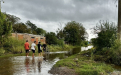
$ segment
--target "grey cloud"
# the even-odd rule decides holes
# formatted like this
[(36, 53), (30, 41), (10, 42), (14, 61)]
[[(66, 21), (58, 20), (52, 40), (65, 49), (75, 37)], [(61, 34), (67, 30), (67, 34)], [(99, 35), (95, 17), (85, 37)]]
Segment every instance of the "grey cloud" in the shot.
[(1, 8), (5, 11), (14, 13), (18, 13), (25, 16), (26, 18), (31, 19), (35, 19), (47, 22), (53, 21), (53, 22), (69, 20), (82, 21), (80, 22), (92, 21), (96, 19), (100, 19), (99, 20), (104, 18), (108, 15), (112, 14), (111, 11), (111, 7), (109, 10), (106, 6), (109, 1), (115, 1), (113, 0), (106, 0), (108, 1), (104, 0), (5, 0), (5, 3), (3, 4), (2, 5), (3, 8)]

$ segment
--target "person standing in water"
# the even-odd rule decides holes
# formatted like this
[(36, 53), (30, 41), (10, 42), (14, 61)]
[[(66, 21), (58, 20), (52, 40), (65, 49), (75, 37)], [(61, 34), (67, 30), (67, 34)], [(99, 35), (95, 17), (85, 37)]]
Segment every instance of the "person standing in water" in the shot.
[(24, 47), (26, 51), (26, 57), (28, 57), (29, 53), (29, 44), (27, 39), (26, 42), (24, 45)]
[(34, 41), (31, 45), (31, 49), (33, 53), (32, 57), (34, 57), (34, 55), (36, 48), (36, 43), (35, 45), (36, 41)]
[(42, 54), (41, 45), (39, 41), (38, 46), (38, 50), (39, 56), (40, 58), (40, 52), (42, 57)]

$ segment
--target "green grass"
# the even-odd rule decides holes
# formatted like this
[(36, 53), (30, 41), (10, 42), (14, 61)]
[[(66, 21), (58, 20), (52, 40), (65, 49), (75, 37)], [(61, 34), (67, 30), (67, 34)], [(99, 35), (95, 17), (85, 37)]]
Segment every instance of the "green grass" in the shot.
[(112, 72), (113, 70), (112, 66), (108, 65), (104, 63), (98, 62), (96, 62), (92, 60), (91, 59), (88, 55), (87, 57), (86, 54), (88, 54), (88, 51), (84, 51), (84, 52), (74, 55), (62, 60), (58, 61), (54, 66), (55, 67), (70, 67), (68, 68), (73, 69), (80, 75), (106, 75), (109, 73), (107, 72)]
[(2, 54), (0, 57), (0, 58), (7, 57), (19, 56), (22, 56), (26, 54), (24, 53), (20, 53), (22, 54)]
[(63, 51), (68, 51), (73, 48), (75, 47), (71, 45), (66, 45), (66, 43), (63, 47), (58, 45), (48, 45), (47, 47), (50, 52)]

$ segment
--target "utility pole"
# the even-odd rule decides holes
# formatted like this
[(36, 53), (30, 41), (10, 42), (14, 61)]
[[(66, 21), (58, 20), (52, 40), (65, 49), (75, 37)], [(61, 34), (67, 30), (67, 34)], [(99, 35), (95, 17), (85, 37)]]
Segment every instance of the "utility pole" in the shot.
[(1, 0), (0, 1), (0, 12), (1, 10)]
[(121, 40), (121, 0), (118, 0), (118, 39)]
[(0, 12), (1, 10), (1, 2), (5, 3), (4, 2), (3, 0), (0, 0)]

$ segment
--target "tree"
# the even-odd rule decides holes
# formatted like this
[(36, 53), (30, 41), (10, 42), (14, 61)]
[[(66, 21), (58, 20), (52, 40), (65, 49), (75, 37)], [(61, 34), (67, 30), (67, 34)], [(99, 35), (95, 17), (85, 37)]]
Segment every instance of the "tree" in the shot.
[(31, 28), (31, 32), (34, 34), (38, 34), (36, 32), (37, 26), (28, 20), (26, 23), (27, 27), (30, 28)]
[(45, 34), (46, 40), (46, 41), (49, 45), (53, 44), (57, 44), (57, 38), (55, 33), (53, 32), (49, 32)]
[(2, 41), (2, 36), (4, 31), (3, 27), (4, 28), (5, 15), (0, 11), (0, 41)]
[(5, 15), (0, 11), (0, 41), (2, 44), (3, 38), (5, 38), (3, 39), (7, 38), (10, 33), (11, 33), (12, 29), (12, 24), (7, 20)]
[(59, 27), (56, 32), (57, 34), (57, 38), (60, 39), (64, 39), (63, 27), (61, 23), (59, 23)]
[(45, 35), (46, 31), (41, 28), (37, 28), (36, 31), (37, 35)]
[(23, 23), (18, 23), (14, 25), (13, 28), (14, 32), (21, 33), (31, 33), (31, 29), (30, 28), (26, 28), (28, 27)]
[(81, 41), (85, 40), (85, 36), (84, 36), (86, 33), (86, 31), (82, 24), (74, 21), (70, 21), (72, 22), (68, 22), (64, 28), (63, 32), (64, 34), (65, 41), (70, 44), (74, 45), (78, 45), (82, 42)]
[(114, 46), (114, 42), (116, 38), (117, 40), (117, 27), (114, 23), (110, 23), (106, 21), (105, 23), (105, 21), (101, 22), (100, 20), (98, 27), (97, 25), (94, 29), (94, 32), (99, 36), (97, 38), (93, 39), (92, 40), (93, 45), (96, 47), (96, 51), (102, 51), (103, 48), (110, 48), (113, 44)]
[(12, 25), (14, 25), (19, 22), (20, 18), (13, 15), (8, 14), (4, 13), (6, 15), (6, 19), (10, 22), (11, 22)]
[(57, 34), (57, 38), (59, 39), (63, 39), (64, 37), (64, 35), (63, 30), (58, 28), (57, 32), (56, 30)]

